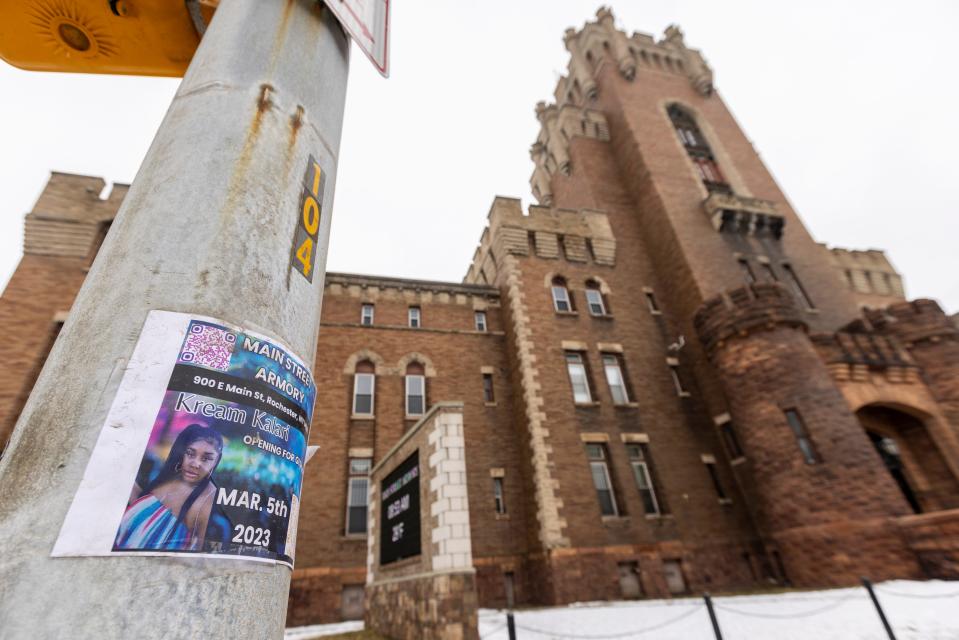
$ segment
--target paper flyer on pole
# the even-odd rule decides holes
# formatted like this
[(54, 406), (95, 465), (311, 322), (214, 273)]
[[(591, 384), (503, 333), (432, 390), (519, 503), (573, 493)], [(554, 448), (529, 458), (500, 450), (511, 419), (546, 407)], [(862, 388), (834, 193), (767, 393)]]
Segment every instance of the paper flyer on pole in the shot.
[(292, 568), (301, 488), (316, 389), (309, 367), (276, 340), (211, 318), (163, 311), (150, 312), (53, 550), (52, 556), (189, 555), (282, 563)]

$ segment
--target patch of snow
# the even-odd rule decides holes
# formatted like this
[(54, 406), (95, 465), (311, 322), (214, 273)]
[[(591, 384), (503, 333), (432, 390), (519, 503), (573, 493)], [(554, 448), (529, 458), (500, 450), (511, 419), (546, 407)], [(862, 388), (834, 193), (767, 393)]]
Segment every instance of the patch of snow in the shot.
[(286, 628), (284, 636), (284, 640), (311, 640), (315, 638), (363, 630), (364, 626), (363, 621), (350, 621), (339, 623)]
[[(887, 640), (887, 636), (866, 589), (856, 588), (760, 595), (717, 597), (713, 599), (719, 625), (725, 640), (772, 638), (779, 640)], [(658, 640), (715, 640), (706, 608), (701, 597), (608, 603), (579, 603), (568, 606), (514, 612), (518, 640), (605, 640), (633, 638), (654, 638)], [(875, 585), (877, 596), (899, 640), (954, 640), (959, 637), (959, 582), (931, 581), (927, 582), (891, 581)], [(482, 640), (508, 640), (505, 611), (481, 609), (479, 621), (479, 633)]]

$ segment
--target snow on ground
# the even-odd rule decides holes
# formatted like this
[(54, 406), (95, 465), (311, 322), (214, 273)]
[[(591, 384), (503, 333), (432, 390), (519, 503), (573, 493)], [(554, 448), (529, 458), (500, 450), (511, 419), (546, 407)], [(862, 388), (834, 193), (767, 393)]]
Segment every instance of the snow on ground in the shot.
[(349, 621), (334, 624), (318, 625), (295, 627), (286, 629), (284, 636), (284, 640), (310, 640), (327, 636), (363, 630), (363, 621)]
[[(875, 609), (864, 587), (846, 589), (713, 598), (724, 640), (888, 640)], [(522, 610), (515, 613), (518, 640), (607, 640), (632, 638), (662, 640), (715, 640), (703, 599), (684, 599), (586, 603), (562, 607)], [(956, 640), (959, 636), (959, 582), (931, 581), (927, 582), (891, 581), (875, 585), (877, 595), (899, 640)], [(479, 632), (482, 640), (508, 640), (505, 611), (482, 609), (479, 614)], [(362, 622), (287, 629), (286, 640), (300, 640), (360, 629)]]

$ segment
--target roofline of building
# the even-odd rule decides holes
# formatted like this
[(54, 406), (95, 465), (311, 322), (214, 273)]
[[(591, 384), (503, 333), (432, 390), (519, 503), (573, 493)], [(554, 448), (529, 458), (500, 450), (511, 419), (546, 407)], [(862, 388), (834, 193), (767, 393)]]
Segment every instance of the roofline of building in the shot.
[(437, 292), (446, 291), (444, 292), (500, 297), (500, 292), (498, 288), (486, 285), (470, 284), (380, 276), (331, 272), (326, 272), (326, 284), (335, 283), (365, 287), (371, 286), (419, 290), (431, 290)]

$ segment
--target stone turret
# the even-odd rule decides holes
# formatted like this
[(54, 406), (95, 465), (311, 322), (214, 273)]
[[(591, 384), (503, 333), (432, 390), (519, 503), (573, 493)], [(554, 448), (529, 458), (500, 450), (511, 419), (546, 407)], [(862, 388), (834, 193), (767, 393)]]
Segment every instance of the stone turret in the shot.
[(780, 555), (788, 576), (796, 585), (849, 584), (859, 575), (882, 576), (918, 575), (915, 558), (904, 549), (892, 518), (908, 514), (909, 509), (853, 414), (806, 333), (807, 327), (788, 290), (776, 283), (750, 285), (707, 300), (695, 315), (695, 326), (709, 358), (718, 371), (729, 405), (729, 411), (743, 449), (757, 504), (753, 505), (762, 536)]

